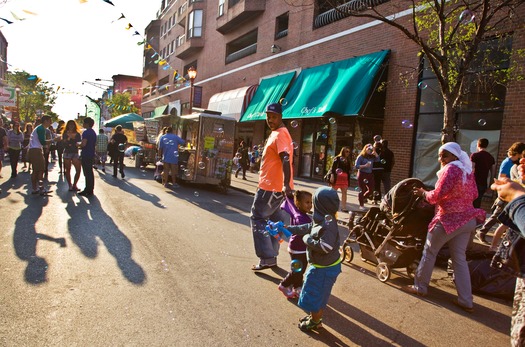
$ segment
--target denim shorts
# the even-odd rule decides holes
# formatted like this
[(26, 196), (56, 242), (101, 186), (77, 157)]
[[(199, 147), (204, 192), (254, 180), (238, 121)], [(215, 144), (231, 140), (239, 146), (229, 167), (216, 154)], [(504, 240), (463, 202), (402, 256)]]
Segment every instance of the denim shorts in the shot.
[(78, 153), (68, 153), (64, 152), (63, 154), (63, 158), (66, 159), (79, 159), (80, 157)]
[(317, 312), (326, 307), (330, 296), (332, 288), (338, 276), (341, 272), (341, 262), (333, 266), (322, 268), (317, 268), (311, 265), (308, 268), (305, 274), (305, 278), (298, 304), (299, 306), (308, 313), (313, 312)]

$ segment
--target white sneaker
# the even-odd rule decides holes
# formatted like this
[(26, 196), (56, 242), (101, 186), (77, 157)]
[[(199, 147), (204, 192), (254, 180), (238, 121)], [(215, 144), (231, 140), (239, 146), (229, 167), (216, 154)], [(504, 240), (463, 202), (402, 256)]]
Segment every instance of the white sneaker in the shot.
[(280, 284), (278, 287), (279, 290), (288, 298), (294, 298), (295, 294), (293, 290), (289, 287), (285, 287)]

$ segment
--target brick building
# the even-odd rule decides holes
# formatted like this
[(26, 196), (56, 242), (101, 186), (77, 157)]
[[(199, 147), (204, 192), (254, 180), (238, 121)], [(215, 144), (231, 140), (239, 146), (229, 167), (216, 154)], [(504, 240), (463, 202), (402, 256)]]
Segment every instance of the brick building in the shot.
[[(443, 108), (435, 89), (435, 77), (427, 70), (406, 81), (398, 77), (425, 63), (418, 54), (419, 48), (397, 30), (383, 23), (365, 18), (345, 17), (319, 0), (303, 6), (298, 1), (266, 0), (243, 0), (193, 1), (163, 0), (157, 17), (146, 30), (146, 38), (153, 49), (145, 50), (143, 114), (147, 116), (159, 112), (175, 116), (187, 113), (190, 95), (187, 71), (191, 66), (197, 70), (193, 106), (218, 110), (227, 115), (238, 118), (237, 136), (250, 144), (262, 144), (268, 133), (263, 114), (265, 103), (284, 99), (283, 116), (296, 144), (295, 175), (321, 179), (332, 158), (344, 146), (351, 146), (354, 156), (378, 133), (388, 140), (397, 160), (392, 175), (394, 182), (413, 175), (432, 185), (437, 167), (437, 150), (442, 127)], [(511, 83), (506, 90), (496, 90), (497, 101), (485, 94), (475, 94), (458, 113), (457, 140), (467, 152), (473, 140), (486, 136), (491, 142), (489, 150), (500, 163), (512, 141), (524, 140), (525, 81)], [(509, 59), (522, 59), (512, 52), (525, 48), (525, 30), (522, 25), (508, 28), (507, 44), (511, 51)], [(401, 11), (392, 6), (391, 10), (400, 23), (409, 23), (410, 11)], [(374, 6), (389, 6), (400, 1), (373, 0)], [(517, 18), (523, 18), (524, 8), (518, 8)], [(316, 99), (324, 105), (306, 105)], [(154, 52), (167, 63), (161, 66)]]

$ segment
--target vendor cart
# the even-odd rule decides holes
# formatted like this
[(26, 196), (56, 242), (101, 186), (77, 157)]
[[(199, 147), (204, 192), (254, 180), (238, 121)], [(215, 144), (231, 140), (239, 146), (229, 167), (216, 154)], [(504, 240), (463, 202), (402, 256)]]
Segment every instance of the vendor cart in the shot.
[(187, 182), (216, 185), (225, 193), (231, 182), (231, 167), (234, 154), (233, 149), (236, 120), (233, 118), (222, 116), (218, 113), (210, 111), (202, 112), (180, 117), (178, 128), (181, 130), (182, 138), (186, 140), (188, 146), (179, 149), (179, 166), (178, 181)]

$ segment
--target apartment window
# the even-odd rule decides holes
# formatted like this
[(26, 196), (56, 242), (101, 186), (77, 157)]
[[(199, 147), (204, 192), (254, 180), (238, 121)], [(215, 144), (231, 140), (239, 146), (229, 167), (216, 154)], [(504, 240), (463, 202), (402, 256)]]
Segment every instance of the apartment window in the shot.
[(245, 57), (252, 54), (256, 53), (257, 49), (257, 42), (258, 32), (259, 31), (255, 30), (231, 42), (226, 45), (226, 64), (227, 64)]
[(203, 10), (194, 10), (189, 14), (188, 31), (188, 38), (196, 37), (200, 37), (202, 36), (203, 14)]
[(224, 15), (224, 12), (225, 0), (219, 0), (218, 11), (218, 17), (220, 17)]
[(288, 35), (289, 16), (289, 12), (286, 12), (286, 13), (276, 18), (276, 24), (275, 39), (279, 39)]

